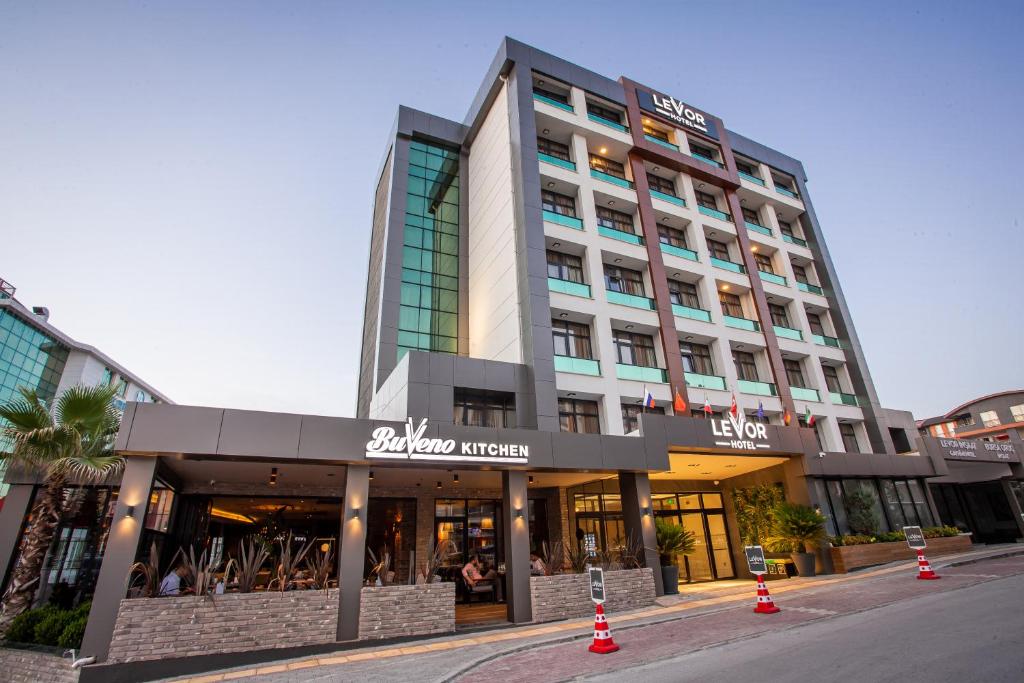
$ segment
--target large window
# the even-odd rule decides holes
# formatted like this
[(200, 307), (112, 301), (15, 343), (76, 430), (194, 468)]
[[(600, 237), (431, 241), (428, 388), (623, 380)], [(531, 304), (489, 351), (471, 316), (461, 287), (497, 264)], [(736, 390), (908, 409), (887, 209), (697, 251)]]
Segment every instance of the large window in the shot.
[(992, 410), (988, 411), (984, 411), (980, 413), (980, 417), (985, 428), (986, 427), (992, 427), (1000, 425), (1001, 422), (996, 411)]
[(600, 433), (599, 411), (597, 402), (593, 401), (564, 398), (559, 398), (558, 405), (561, 431), (581, 433)]
[(548, 250), (547, 253), (548, 277), (582, 284), (584, 282), (582, 260), (579, 256)]
[(818, 314), (808, 312), (807, 315), (808, 323), (812, 334), (823, 336), (827, 336), (823, 327), (820, 315)]
[(666, 410), (662, 407), (645, 408), (641, 405), (629, 404), (621, 404), (624, 434), (629, 434), (639, 429), (639, 415), (646, 413), (650, 413), (664, 415)]
[(697, 202), (700, 206), (711, 209), (718, 210), (718, 207), (716, 199), (714, 195), (699, 190), (695, 190), (695, 194)]
[(533, 88), (533, 92), (544, 97), (554, 100), (563, 104), (569, 104), (569, 96), (567, 93), (559, 92), (544, 88), (534, 84)]
[(757, 253), (754, 256), (757, 267), (758, 270), (769, 274), (775, 274), (774, 268), (770, 256), (765, 254)]
[(660, 243), (680, 248), (687, 249), (689, 248), (687, 241), (685, 231), (665, 225), (659, 223), (656, 227), (658, 232)]
[(842, 480), (815, 480), (814, 488), (823, 512), (829, 521), (829, 534), (851, 534), (865, 529), (854, 530), (849, 525), (850, 507), (848, 496), (855, 491), (867, 493), (869, 510), (877, 524), (877, 531), (899, 530), (906, 525), (932, 526), (936, 523), (929, 507), (921, 481), (914, 479), (846, 479)]
[(807, 273), (805, 267), (793, 263), (794, 278), (800, 283), (805, 284), (809, 284)]
[(621, 125), (622, 115), (619, 111), (588, 100), (587, 105), (587, 109), (588, 113), (598, 117)]
[(590, 166), (592, 169), (620, 179), (626, 179), (624, 167), (621, 163), (596, 155), (590, 153), (589, 158)]
[(735, 368), (737, 373), (738, 379), (745, 381), (750, 381), (755, 382), (760, 381), (759, 378), (755, 361), (753, 354), (743, 351), (733, 350), (732, 352)]
[(647, 177), (650, 189), (665, 194), (673, 196), (677, 196), (674, 182), (648, 172)]
[(793, 328), (789, 320), (787, 311), (785, 306), (776, 304), (769, 303), (769, 308), (772, 321), (775, 326), (787, 328)]
[(845, 451), (848, 453), (855, 453), (860, 452), (860, 448), (858, 442), (854, 426), (853, 424), (845, 422), (839, 422), (839, 429)]
[(724, 314), (731, 317), (738, 318), (744, 318), (744, 313), (740, 300), (738, 296), (730, 293), (719, 291), (719, 299)]
[(806, 388), (805, 379), (803, 375), (800, 360), (785, 359), (783, 360), (785, 371), (787, 376), (787, 380), (791, 387), (802, 388)]
[(604, 268), (606, 288), (610, 291), (623, 293), (638, 296), (646, 296), (644, 288), (643, 277), (639, 271), (612, 266), (605, 264)]
[(637, 334), (613, 329), (613, 340), (616, 350), (617, 362), (621, 364), (645, 367), (657, 367), (657, 363), (653, 338), (649, 335)]
[(538, 136), (537, 142), (538, 146), (538, 152), (560, 159), (567, 161), (571, 161), (570, 149), (567, 145)]
[(688, 342), (680, 342), (679, 346), (682, 359), (684, 372), (688, 373), (712, 376), (715, 375), (714, 367), (711, 354), (710, 347), (704, 344)]
[(760, 226), (761, 222), (757, 212), (751, 209), (746, 208), (742, 208), (742, 214), (745, 221)]
[(558, 214), (573, 217), (577, 217), (576, 210), (575, 199), (570, 196), (557, 193), (546, 190), (542, 190), (541, 194), (543, 210), (549, 211)]
[(730, 257), (727, 245), (722, 242), (708, 238), (706, 241), (711, 257), (724, 261), (730, 261)]
[(552, 320), (552, 332), (554, 344), (554, 355), (559, 356), (565, 356), (584, 359), (593, 359), (589, 325), (560, 320)]
[(826, 385), (830, 392), (843, 393), (843, 390), (839, 379), (837, 367), (830, 365), (822, 364), (822, 368), (825, 379)]
[(502, 511), (500, 503), (495, 500), (465, 499), (435, 499), (435, 541), (450, 541), (454, 544), (455, 554), (447, 559), (451, 566), (461, 566), (474, 555), (493, 569), (504, 560), (504, 546), (501, 533), (502, 526), (501, 517)]
[(701, 308), (697, 289), (695, 285), (691, 283), (678, 281), (669, 279), (668, 283), (671, 303), (696, 309)]
[(743, 173), (749, 176), (759, 177), (756, 171), (754, 163), (736, 159), (736, 165), (738, 172)]
[(689, 145), (692, 153), (714, 160), (718, 160), (718, 155), (716, 150), (710, 147), (696, 143), (691, 138)]
[(1010, 407), (1011, 416), (1013, 422), (1024, 422), (1024, 404), (1019, 404)]
[(456, 387), (454, 397), (454, 418), (455, 424), (469, 426), (511, 428), (516, 427), (515, 398), (513, 393), (472, 390)]
[(628, 233), (634, 233), (634, 224), (632, 215), (598, 206), (596, 210), (598, 226)]
[(668, 133), (662, 129), (654, 126), (644, 120), (643, 125), (643, 130), (644, 134), (665, 142), (670, 142)]

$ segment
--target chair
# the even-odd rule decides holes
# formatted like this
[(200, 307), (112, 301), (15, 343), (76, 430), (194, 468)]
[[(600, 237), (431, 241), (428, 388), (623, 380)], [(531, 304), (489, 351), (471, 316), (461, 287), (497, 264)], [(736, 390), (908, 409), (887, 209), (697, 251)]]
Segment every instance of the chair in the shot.
[(463, 576), (460, 568), (456, 567), (452, 573), (456, 586), (457, 594), (461, 596), (460, 601), (466, 604), (472, 604), (474, 596), (485, 596), (490, 595), (490, 602), (496, 602), (495, 583), (479, 584), (473, 587), (470, 587)]

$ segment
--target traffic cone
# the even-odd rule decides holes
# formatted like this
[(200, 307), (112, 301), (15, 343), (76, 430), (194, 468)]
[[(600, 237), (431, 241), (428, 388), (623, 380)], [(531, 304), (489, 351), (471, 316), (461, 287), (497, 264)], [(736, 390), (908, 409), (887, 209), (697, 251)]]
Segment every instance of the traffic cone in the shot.
[(919, 572), (916, 579), (927, 580), (936, 580), (942, 578), (932, 570), (924, 554), (922, 549), (917, 549), (918, 563)]
[(757, 574), (757, 603), (754, 612), (757, 613), (770, 614), (779, 612), (781, 610), (774, 605), (764, 581), (763, 574)]
[(601, 654), (611, 653), (619, 650), (619, 646), (613, 641), (605, 615), (602, 604), (597, 604), (596, 610), (594, 640), (593, 644), (589, 647), (589, 651)]

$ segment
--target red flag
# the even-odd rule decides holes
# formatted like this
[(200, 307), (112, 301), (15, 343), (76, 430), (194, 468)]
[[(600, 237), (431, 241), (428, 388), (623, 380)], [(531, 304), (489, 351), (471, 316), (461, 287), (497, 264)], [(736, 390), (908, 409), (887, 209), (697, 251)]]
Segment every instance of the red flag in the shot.
[(789, 408), (787, 408), (784, 413), (784, 422), (785, 426), (789, 426), (791, 422), (792, 417), (788, 409)]
[(686, 402), (676, 387), (674, 398), (673, 407), (675, 414), (679, 415), (685, 413), (687, 409), (687, 404)]
[(712, 414), (713, 412), (712, 408), (709, 402), (707, 395), (705, 395), (705, 400), (703, 410), (705, 417)]
[(735, 395), (733, 392), (730, 410), (730, 414), (734, 417), (736, 417), (738, 413), (738, 409)]

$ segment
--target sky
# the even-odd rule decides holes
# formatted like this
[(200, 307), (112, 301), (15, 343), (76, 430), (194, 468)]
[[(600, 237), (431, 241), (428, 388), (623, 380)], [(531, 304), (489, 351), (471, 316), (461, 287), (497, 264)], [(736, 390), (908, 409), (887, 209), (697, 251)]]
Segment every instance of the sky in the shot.
[(449, 2), (274, 2), (0, 3), (0, 277), (15, 285), (22, 303), (50, 307), (52, 323), (80, 341), (95, 345), (179, 403), (333, 415), (354, 415), (373, 188), (389, 132), (400, 103), (461, 122), (503, 36), (508, 35), (610, 77), (629, 76), (723, 118), (728, 128), (802, 160), (809, 176), (809, 189), (883, 405), (930, 417), (985, 393), (1024, 387), (1022, 280), (1022, 181), (1024, 86), (1018, 43), (1024, 24), (1024, 2), (996, 3), (646, 2), (636, 9), (620, 2)]

